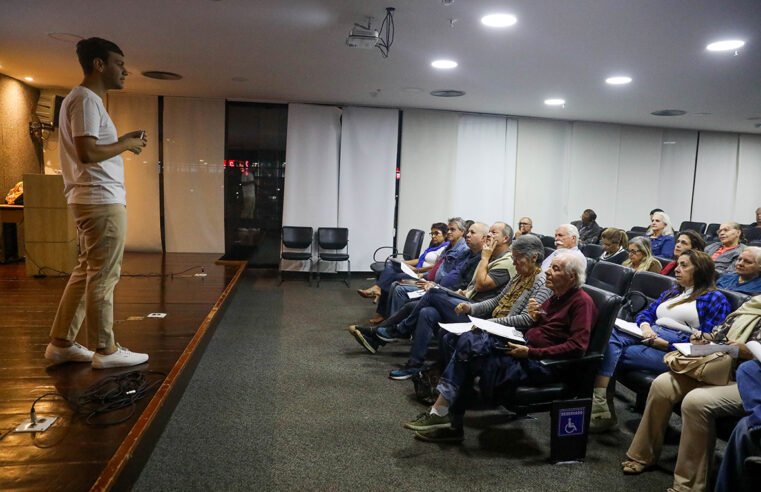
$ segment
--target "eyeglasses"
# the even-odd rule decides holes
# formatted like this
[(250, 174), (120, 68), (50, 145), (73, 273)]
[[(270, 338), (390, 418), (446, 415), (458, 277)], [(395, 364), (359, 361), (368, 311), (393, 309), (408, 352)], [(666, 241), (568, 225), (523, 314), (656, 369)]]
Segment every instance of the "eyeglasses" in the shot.
[(643, 253), (639, 250), (629, 249), (628, 252), (629, 256), (630, 255), (642, 254)]
[(520, 222), (519, 222), (518, 226), (530, 226), (531, 224), (532, 223)]

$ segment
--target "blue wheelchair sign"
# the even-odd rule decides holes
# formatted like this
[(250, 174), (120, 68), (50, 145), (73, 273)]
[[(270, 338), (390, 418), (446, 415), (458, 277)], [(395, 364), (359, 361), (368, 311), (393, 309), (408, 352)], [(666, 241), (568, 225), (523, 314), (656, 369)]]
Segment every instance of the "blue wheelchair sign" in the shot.
[(559, 412), (557, 435), (560, 437), (565, 437), (583, 435), (585, 431), (584, 428), (585, 407), (579, 408), (571, 408), (561, 409)]

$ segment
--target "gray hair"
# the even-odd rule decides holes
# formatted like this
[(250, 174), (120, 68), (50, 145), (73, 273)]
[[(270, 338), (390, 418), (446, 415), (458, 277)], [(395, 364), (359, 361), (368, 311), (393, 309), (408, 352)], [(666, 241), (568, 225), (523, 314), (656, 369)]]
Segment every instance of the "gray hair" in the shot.
[(567, 233), (571, 236), (575, 238), (578, 245), (579, 237), (580, 237), (579, 232), (577, 227), (571, 224), (561, 224), (558, 228), (558, 229), (562, 228), (566, 229)]
[(511, 226), (505, 222), (501, 221), (499, 221), (494, 224), (500, 224), (503, 226), (501, 231), (503, 235), (508, 239), (507, 244), (511, 244), (510, 243), (514, 234), (514, 232)]
[(512, 253), (521, 255), (529, 258), (534, 257), (537, 264), (541, 264), (544, 258), (544, 248), (540, 239), (533, 235), (522, 235), (513, 242), (511, 249)]
[(476, 228), (476, 231), (485, 236), (488, 234), (489, 230), (489, 226), (486, 224), (482, 222), (475, 222), (470, 226)]
[(744, 248), (743, 252), (751, 252), (754, 258), (757, 265), (761, 266), (761, 247), (755, 246), (748, 246)]
[(555, 256), (556, 259), (564, 260), (564, 266), (566, 273), (571, 274), (576, 276), (576, 288), (580, 287), (586, 282), (586, 274), (587, 262), (584, 257), (569, 251), (563, 250), (558, 250)]
[(463, 232), (467, 232), (464, 219), (460, 217), (455, 217), (448, 219), (448, 225), (453, 225)]

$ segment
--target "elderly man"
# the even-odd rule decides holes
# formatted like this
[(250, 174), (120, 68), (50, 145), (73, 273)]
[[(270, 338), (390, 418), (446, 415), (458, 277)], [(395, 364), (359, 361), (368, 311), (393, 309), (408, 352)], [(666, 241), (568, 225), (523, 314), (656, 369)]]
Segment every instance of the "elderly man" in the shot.
[(410, 359), (403, 369), (391, 371), (390, 378), (398, 380), (407, 379), (420, 372), (431, 336), (437, 328), (439, 321), (454, 322), (461, 319), (454, 312), (454, 307), (464, 300), (478, 302), (489, 299), (497, 295), (505, 284), (516, 274), (509, 248), (513, 229), (504, 222), (497, 222), (486, 232), (484, 223), (474, 223), (466, 236), (475, 269), (464, 269), (460, 275), (470, 280), (465, 289), (455, 292), (448, 289), (442, 289), (434, 283), (426, 283), (423, 287), (426, 293), (407, 317), (397, 324), (385, 323), (375, 328), (358, 326), (350, 326), (349, 331), (361, 345), (371, 353), (375, 353), (380, 346), (399, 340), (408, 340), (414, 331), (414, 341)]
[(726, 273), (721, 276), (716, 283), (717, 287), (750, 295), (754, 295), (761, 294), (761, 248), (753, 246), (745, 248), (739, 256), (735, 265), (735, 272)]
[(521, 236), (527, 234), (532, 234), (536, 235), (532, 232), (533, 226), (533, 222), (531, 218), (527, 217), (523, 217), (519, 219), (518, 228), (515, 233), (514, 240)]
[(546, 257), (541, 266), (542, 270), (544, 271), (548, 270), (556, 254), (562, 251), (568, 250), (586, 262), (586, 259), (578, 247), (579, 235), (578, 229), (573, 224), (562, 224), (555, 230), (555, 239), (556, 251)]
[(598, 244), (603, 228), (598, 225), (596, 221), (597, 215), (592, 209), (585, 209), (581, 216), (581, 220), (577, 221), (571, 222), (579, 231), (579, 242), (582, 244)]
[(403, 426), (416, 432), (415, 437), (426, 442), (461, 442), (463, 438), (463, 416), (473, 393), (472, 382), (478, 376), (481, 393), (486, 399), (496, 403), (510, 399), (518, 386), (528, 384), (541, 384), (558, 379), (557, 371), (542, 365), (539, 360), (546, 358), (581, 357), (587, 350), (592, 328), (597, 319), (597, 310), (592, 299), (580, 288), (585, 280), (586, 262), (569, 251), (560, 251), (554, 258), (546, 274), (546, 285), (554, 294), (540, 306), (535, 301), (531, 302), (529, 312), (535, 323), (525, 334), (526, 346), (512, 343), (500, 344), (497, 338), (479, 330), (473, 330), (460, 336), (457, 342), (454, 354), (443, 373), (438, 385), (439, 396), (430, 410)]

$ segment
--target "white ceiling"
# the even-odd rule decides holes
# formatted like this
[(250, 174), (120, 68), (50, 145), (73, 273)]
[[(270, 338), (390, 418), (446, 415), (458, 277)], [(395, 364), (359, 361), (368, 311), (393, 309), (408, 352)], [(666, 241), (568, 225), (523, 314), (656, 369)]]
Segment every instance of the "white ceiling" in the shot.
[[(16, 78), (32, 75), (34, 87), (71, 87), (81, 80), (73, 43), (50, 39), (48, 33), (72, 33), (83, 37), (100, 36), (115, 41), (124, 50), (132, 76), (127, 79), (127, 92), (267, 101), (303, 102), (425, 108), (712, 130), (758, 133), (761, 119), (761, 0), (456, 0), (448, 6), (439, 0), (1, 0), (0, 6), (0, 72)], [(374, 15), (376, 28), (387, 6), (395, 7), (396, 38), (387, 60), (376, 50), (351, 49), (343, 44), (352, 25)], [(487, 29), (479, 23), (482, 15), (497, 11), (509, 12), (519, 17), (516, 26), (502, 30)], [(722, 38), (741, 38), (747, 42), (739, 54), (706, 52), (705, 45)], [(150, 80), (139, 74), (147, 69), (179, 72), (184, 78), (176, 82)], [(439, 56), (457, 59), (459, 68), (445, 72), (430, 68), (430, 62)], [(635, 78), (632, 84), (621, 87), (606, 86), (605, 77), (622, 72)], [(465, 97), (445, 99), (428, 95), (433, 89), (464, 89)], [(689, 113), (679, 117), (655, 117), (650, 112), (661, 109), (682, 109)], [(567, 99), (566, 108), (549, 108), (542, 102), (553, 95)], [(234, 82), (233, 77), (244, 77), (246, 82)]]

